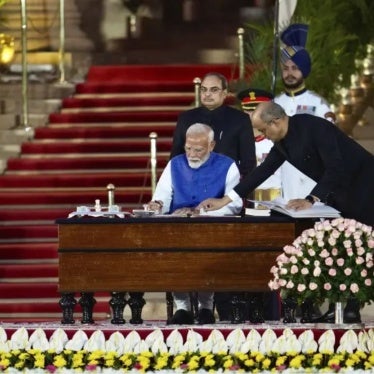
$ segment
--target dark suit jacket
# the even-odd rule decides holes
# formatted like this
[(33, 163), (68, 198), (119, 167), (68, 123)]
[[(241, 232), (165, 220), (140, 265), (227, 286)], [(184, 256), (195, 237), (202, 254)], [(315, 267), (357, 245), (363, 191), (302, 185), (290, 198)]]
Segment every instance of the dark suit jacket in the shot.
[(280, 142), (276, 142), (264, 162), (251, 173), (244, 178), (239, 185), (235, 187), (235, 191), (242, 197), (244, 197), (272, 174), (286, 160), (308, 176), (315, 180), (317, 184), (311, 193), (319, 198), (323, 202), (335, 207), (342, 212), (343, 216), (356, 219), (362, 222), (370, 224), (374, 224), (374, 156), (362, 147), (354, 140), (343, 133), (337, 126), (322, 118), (306, 114), (300, 114), (289, 118), (289, 127), (286, 136)]
[(171, 157), (184, 153), (185, 135), (188, 127), (195, 123), (201, 123), (209, 125), (214, 129), (216, 145), (214, 151), (230, 157), (236, 162), (241, 174), (245, 175), (256, 166), (255, 145), (253, 131), (248, 115), (241, 111), (229, 106), (224, 105), (214, 110), (209, 110), (204, 107), (195, 108), (184, 112), (179, 115), (173, 138), (173, 144), (171, 152)]

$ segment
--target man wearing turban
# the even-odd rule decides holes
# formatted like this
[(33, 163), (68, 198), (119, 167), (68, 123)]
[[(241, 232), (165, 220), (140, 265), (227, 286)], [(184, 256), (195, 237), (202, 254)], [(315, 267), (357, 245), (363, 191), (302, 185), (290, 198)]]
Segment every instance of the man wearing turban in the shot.
[[(311, 71), (311, 59), (309, 54), (305, 47), (307, 39), (308, 26), (303, 24), (291, 24), (281, 35), (281, 40), (284, 44), (280, 56), (282, 80), (284, 85), (284, 92), (277, 96), (274, 101), (283, 107), (288, 116), (305, 113), (328, 119), (334, 123), (335, 117), (327, 102), (320, 96), (314, 92), (307, 89), (305, 84), (305, 80), (309, 75)], [(284, 199), (288, 201), (292, 199), (301, 198), (309, 194), (314, 187), (316, 182), (304, 174), (286, 161), (281, 168), (282, 189)]]

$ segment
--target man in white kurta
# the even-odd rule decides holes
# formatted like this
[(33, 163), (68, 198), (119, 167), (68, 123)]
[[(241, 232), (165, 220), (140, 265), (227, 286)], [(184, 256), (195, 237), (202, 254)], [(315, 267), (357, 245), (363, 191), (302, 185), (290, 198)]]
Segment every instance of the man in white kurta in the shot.
[[(169, 161), (158, 182), (151, 202), (148, 204), (150, 209), (166, 214), (183, 215), (196, 215), (205, 213), (195, 209), (201, 201), (210, 196), (222, 197), (239, 182), (240, 178), (239, 170), (234, 160), (224, 155), (213, 152), (214, 146), (214, 132), (209, 126), (202, 124), (194, 124), (186, 131), (185, 153), (175, 156)], [(191, 308), (189, 293), (183, 292), (174, 292), (173, 294), (176, 310), (170, 322), (172, 324), (194, 324), (194, 317)], [(199, 324), (214, 323), (213, 304), (213, 292), (198, 292), (198, 314), (197, 319)], [(242, 199), (238, 198), (227, 206), (215, 212), (215, 215), (234, 215), (240, 213), (242, 206)]]

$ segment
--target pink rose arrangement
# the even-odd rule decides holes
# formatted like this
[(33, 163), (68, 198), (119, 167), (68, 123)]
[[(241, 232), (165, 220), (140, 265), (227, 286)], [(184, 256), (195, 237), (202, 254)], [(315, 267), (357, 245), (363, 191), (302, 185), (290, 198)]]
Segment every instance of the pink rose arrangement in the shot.
[(374, 300), (374, 265), (373, 261), (374, 249), (374, 233), (372, 227), (352, 219), (338, 218), (331, 220), (326, 220), (315, 223), (314, 227), (305, 231), (290, 245), (285, 246), (282, 254), (277, 257), (275, 266), (270, 269), (274, 277), (269, 283), (270, 290), (280, 290), (282, 298), (293, 298), (300, 304), (308, 297), (318, 303), (322, 303), (326, 298), (331, 302), (345, 302), (349, 297), (353, 296), (358, 299), (361, 305)]

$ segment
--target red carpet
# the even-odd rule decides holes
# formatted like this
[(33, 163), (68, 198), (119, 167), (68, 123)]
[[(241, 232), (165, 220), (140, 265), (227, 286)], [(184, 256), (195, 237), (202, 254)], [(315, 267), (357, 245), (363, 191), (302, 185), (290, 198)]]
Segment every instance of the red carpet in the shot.
[[(221, 72), (231, 79), (237, 79), (238, 73), (231, 65), (182, 65), (160, 66), (132, 65), (126, 66), (92, 66), (85, 82), (78, 84), (74, 95), (63, 100), (60, 112), (49, 114), (49, 123), (44, 127), (36, 128), (33, 140), (22, 143), (20, 156), (9, 158), (4, 175), (0, 176), (0, 207), (1, 211), (0, 244), (0, 321), (60, 320), (61, 314), (57, 284), (58, 271), (57, 256), (57, 218), (65, 217), (79, 205), (92, 206), (97, 198), (105, 205), (107, 201), (107, 184), (112, 183), (116, 186), (115, 201), (126, 211), (140, 207), (151, 198), (150, 177), (149, 133), (157, 132), (158, 172), (162, 171), (168, 160), (173, 132), (178, 113), (194, 106), (194, 77), (201, 77), (209, 71)], [(108, 295), (102, 295), (95, 307), (95, 319), (107, 318), (109, 312)], [(233, 103), (233, 97), (228, 97), (228, 103)]]

